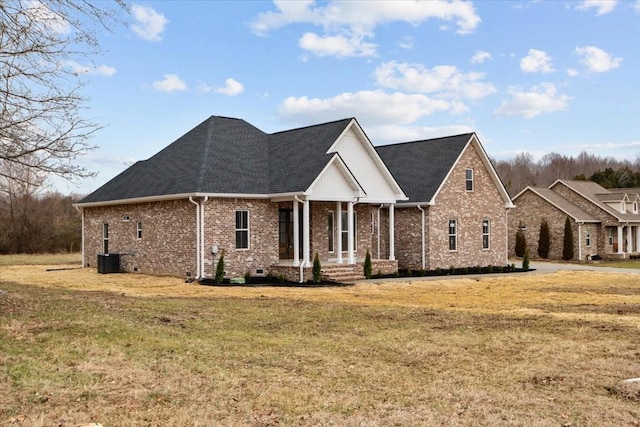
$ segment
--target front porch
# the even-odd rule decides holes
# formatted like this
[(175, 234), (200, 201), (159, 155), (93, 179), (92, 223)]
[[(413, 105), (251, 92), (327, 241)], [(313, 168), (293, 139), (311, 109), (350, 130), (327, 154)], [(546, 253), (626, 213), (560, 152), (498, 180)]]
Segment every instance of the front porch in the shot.
[[(343, 283), (351, 283), (365, 279), (364, 272), (364, 261), (358, 261), (353, 264), (349, 264), (333, 262), (325, 262), (321, 264), (322, 280)], [(269, 272), (275, 277), (282, 277), (284, 280), (292, 282), (305, 282), (313, 280), (312, 266), (305, 267), (292, 265), (292, 262), (281, 262), (271, 266)], [(372, 274), (380, 274), (384, 275), (393, 274), (398, 271), (398, 261), (385, 259), (372, 259)]]

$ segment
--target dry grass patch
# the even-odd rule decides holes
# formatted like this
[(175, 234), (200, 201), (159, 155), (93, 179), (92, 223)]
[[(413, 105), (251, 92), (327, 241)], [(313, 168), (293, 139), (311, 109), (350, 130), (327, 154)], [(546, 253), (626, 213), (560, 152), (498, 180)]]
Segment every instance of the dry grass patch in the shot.
[[(177, 279), (127, 274), (100, 275), (89, 269), (46, 271), (46, 267), (1, 267), (0, 284), (0, 352), (0, 426), (68, 426), (93, 420), (107, 426), (314, 425), (528, 425), (601, 425), (636, 426), (640, 416), (637, 389), (621, 380), (640, 376), (640, 315), (635, 309), (621, 314), (611, 310), (615, 305), (640, 305), (638, 276), (584, 272), (564, 272), (548, 275), (520, 275), (449, 280), (367, 283), (345, 288), (211, 287), (186, 284)], [(582, 287), (584, 292), (567, 292), (574, 286)]]

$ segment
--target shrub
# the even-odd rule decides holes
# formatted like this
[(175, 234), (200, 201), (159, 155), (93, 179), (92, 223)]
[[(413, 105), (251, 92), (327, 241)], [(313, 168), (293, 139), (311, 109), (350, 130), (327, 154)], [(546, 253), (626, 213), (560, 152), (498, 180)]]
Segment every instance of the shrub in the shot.
[(222, 283), (224, 279), (225, 266), (224, 257), (224, 252), (221, 252), (219, 259), (217, 263), (215, 275), (215, 282), (218, 283)]
[(487, 268), (487, 272), (489, 273), (493, 273), (494, 267), (493, 265), (488, 265)]
[(321, 265), (318, 252), (316, 251), (313, 262), (312, 274), (314, 283), (320, 283), (322, 280), (322, 276)]
[(376, 275), (377, 278), (381, 278), (382, 277), (382, 273), (381, 270), (378, 270), (377, 274)]
[(564, 235), (563, 254), (562, 258), (567, 261), (573, 259), (574, 255), (574, 248), (573, 233), (572, 229), (571, 222), (568, 216), (567, 217), (565, 223), (564, 231)]
[(250, 271), (246, 271), (244, 275), (245, 283), (247, 283), (248, 284), (251, 280), (251, 273)]
[(541, 221), (538, 245), (538, 255), (542, 258), (548, 258), (549, 254), (550, 246), (550, 233), (548, 224), (546, 220)]
[(526, 249), (526, 241), (525, 236), (522, 230), (519, 229), (516, 234), (515, 253), (517, 257), (523, 257)]
[(366, 279), (370, 279), (372, 275), (372, 268), (371, 255), (369, 250), (367, 248), (367, 250), (364, 263), (364, 275)]
[(529, 253), (528, 249), (526, 249), (523, 257), (522, 264), (522, 268), (524, 271), (528, 271), (530, 262), (529, 259)]
[(278, 283), (283, 284), (285, 282), (285, 278), (283, 274), (281, 274), (277, 276)]

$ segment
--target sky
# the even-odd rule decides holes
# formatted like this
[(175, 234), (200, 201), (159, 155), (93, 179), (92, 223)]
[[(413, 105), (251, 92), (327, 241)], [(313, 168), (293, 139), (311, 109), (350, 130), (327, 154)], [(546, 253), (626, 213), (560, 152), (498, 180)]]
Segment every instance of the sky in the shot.
[(87, 114), (104, 127), (91, 141), (99, 148), (78, 159), (78, 163), (99, 175), (73, 183), (53, 179), (51, 184), (61, 192), (88, 194), (134, 163), (148, 158), (212, 115), (240, 118), (269, 133), (355, 116), (374, 146), (476, 131), (489, 156), (500, 161), (528, 151), (537, 159), (549, 152), (577, 156), (581, 151), (633, 161), (640, 156), (640, 0), (542, 1), (348, 1), (144, 1), (131, 3), (130, 22), (98, 35), (104, 52), (90, 64), (72, 63), (86, 81)]

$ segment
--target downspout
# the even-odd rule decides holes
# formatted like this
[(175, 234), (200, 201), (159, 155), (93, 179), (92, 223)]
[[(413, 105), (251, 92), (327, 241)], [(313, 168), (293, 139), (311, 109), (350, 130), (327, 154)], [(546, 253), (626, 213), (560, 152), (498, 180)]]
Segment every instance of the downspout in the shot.
[(198, 202), (194, 201), (191, 195), (188, 200), (196, 206), (196, 279), (201, 279), (200, 258), (200, 205)]
[(424, 272), (425, 268), (425, 212), (421, 205), (417, 205), (417, 207), (421, 212), (421, 264), (421, 268)]
[(381, 259), (381, 250), (380, 237), (381, 237), (380, 230), (380, 224), (381, 226), (380, 218), (380, 213), (381, 209), (385, 206), (382, 203), (379, 208), (378, 206), (377, 213), (377, 259)]
[[(303, 283), (304, 281), (304, 256), (302, 262), (299, 263), (299, 283)], [(299, 239), (294, 241), (294, 250), (298, 250), (297, 254), (295, 255), (299, 257)], [(308, 201), (304, 201), (300, 199), (296, 194), (294, 198), (298, 203), (302, 203), (303, 205)], [(298, 235), (299, 238), (299, 230), (298, 233), (294, 232), (294, 236)], [(298, 231), (299, 229), (299, 223), (298, 225)], [(303, 221), (304, 223), (304, 219), (303, 217)], [(304, 224), (303, 227), (304, 229)]]
[(201, 203), (200, 212), (201, 219), (200, 220), (200, 237), (201, 241), (200, 246), (200, 261), (202, 279), (206, 277), (205, 266), (205, 256), (206, 252), (205, 247), (205, 205), (209, 202), (209, 197), (205, 196)]
[(579, 261), (582, 261), (582, 246), (581, 227), (584, 223), (583, 221), (579, 221), (577, 222), (578, 226), (578, 257)]
[(75, 207), (77, 211), (81, 212), (81, 222), (82, 226), (81, 241), (82, 261), (81, 260), (82, 266), (83, 268), (85, 264), (85, 220), (84, 209), (77, 206)]

